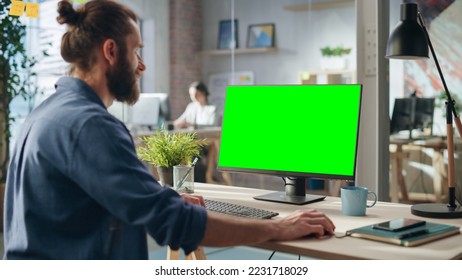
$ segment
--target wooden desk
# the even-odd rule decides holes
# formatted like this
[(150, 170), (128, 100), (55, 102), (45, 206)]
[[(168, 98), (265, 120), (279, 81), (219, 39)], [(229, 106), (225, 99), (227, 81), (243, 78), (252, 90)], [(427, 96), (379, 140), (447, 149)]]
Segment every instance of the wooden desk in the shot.
[[(186, 128), (188, 129), (177, 129), (169, 131), (169, 133), (178, 133), (182, 132), (191, 133), (196, 133), (199, 139), (200, 138), (204, 139), (205, 138), (219, 138), (221, 134), (221, 127), (208, 127), (206, 128), (192, 129)], [(157, 131), (153, 130), (138, 130), (140, 131), (135, 131), (134, 136), (136, 138), (140, 137), (147, 136), (155, 135)]]
[[(407, 202), (426, 199), (437, 202), (444, 202), (447, 196), (447, 173), (444, 161), (444, 150), (447, 149), (447, 144), (445, 139), (438, 137), (423, 140), (397, 139), (390, 138), (390, 144), (396, 146), (396, 150), (392, 152), (390, 158), (392, 178), (390, 189), (390, 197), (392, 202), (399, 202), (397, 201)], [(429, 148), (433, 149), (432, 164), (434, 170), (433, 175), (433, 185), (434, 193), (425, 197), (419, 197), (415, 194), (409, 194), (406, 185), (403, 174), (403, 159), (404, 159), (409, 157), (409, 153), (403, 150), (403, 146), (425, 148)]]
[(403, 146), (409, 144), (412, 140), (390, 139), (390, 144), (396, 146), (396, 151), (390, 152), (391, 174), (392, 174), (390, 188), (390, 198), (392, 202), (400, 202), (400, 193), (401, 195), (401, 200), (406, 202), (409, 201), (408, 193), (403, 174), (403, 159), (409, 157), (409, 153), (404, 153)]
[[(337, 238), (333, 237), (325, 239), (307, 238), (294, 241), (280, 242), (268, 242), (253, 246), (260, 248), (324, 259), (387, 259), (391, 260), (404, 259), (462, 259), (462, 235), (457, 235), (415, 247), (409, 248), (368, 240), (350, 237)], [(196, 193), (208, 198), (280, 212), (277, 218), (286, 216), (298, 209), (316, 209), (325, 213), (332, 219), (336, 226), (336, 233), (342, 234), (351, 229), (400, 217), (419, 218), (411, 214), (409, 205), (383, 202), (379, 202), (373, 207), (367, 209), (367, 215), (363, 217), (356, 217), (344, 216), (341, 212), (341, 202), (339, 197), (327, 197), (324, 201), (301, 206), (254, 200), (253, 196), (271, 192), (265, 190), (196, 183), (195, 188)], [(429, 221), (462, 226), (462, 219), (425, 219)]]
[(421, 148), (431, 148), (434, 152), (432, 158), (432, 164), (434, 171), (433, 175), (434, 197), (434, 201), (439, 202), (447, 202), (448, 192), (448, 176), (444, 158), (444, 152), (447, 148), (447, 144), (446, 139), (440, 138), (433, 138), (435, 139), (424, 140), (426, 141), (418, 140), (412, 142), (411, 145), (420, 147)]

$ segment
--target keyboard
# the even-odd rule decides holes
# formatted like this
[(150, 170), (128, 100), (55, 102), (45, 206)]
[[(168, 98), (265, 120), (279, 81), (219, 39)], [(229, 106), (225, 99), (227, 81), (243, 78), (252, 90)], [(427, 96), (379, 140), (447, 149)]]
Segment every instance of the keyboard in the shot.
[(230, 215), (234, 216), (254, 218), (261, 219), (269, 219), (275, 216), (279, 215), (279, 213), (265, 210), (241, 205), (212, 200), (206, 198), (205, 201), (206, 209), (216, 212)]

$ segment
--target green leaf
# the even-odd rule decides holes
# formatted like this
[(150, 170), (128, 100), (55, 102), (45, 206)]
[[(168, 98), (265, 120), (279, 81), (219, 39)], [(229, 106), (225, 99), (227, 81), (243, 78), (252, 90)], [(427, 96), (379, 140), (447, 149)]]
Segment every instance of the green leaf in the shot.
[(191, 164), (193, 158), (199, 156), (201, 150), (207, 143), (206, 139), (197, 139), (196, 134), (194, 133), (180, 132), (170, 133), (163, 128), (157, 131), (155, 135), (142, 137), (139, 139), (142, 144), (137, 149), (137, 154), (140, 159), (157, 167), (170, 167), (175, 165), (184, 164), (184, 165)]
[(322, 48), (321, 47), (321, 52), (322, 56), (328, 56), (326, 57), (333, 56), (340, 56), (347, 55), (351, 52), (351, 48), (344, 48), (342, 45), (335, 47), (326, 46)]

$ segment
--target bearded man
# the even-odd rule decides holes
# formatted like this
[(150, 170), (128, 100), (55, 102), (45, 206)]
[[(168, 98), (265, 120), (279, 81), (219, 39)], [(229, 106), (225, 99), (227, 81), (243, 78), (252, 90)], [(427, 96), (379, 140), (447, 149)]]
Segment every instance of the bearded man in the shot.
[(286, 240), (298, 238), (313, 233), (320, 235), (333, 233), (334, 225), (324, 214), (316, 211), (300, 211), (282, 219), (266, 221), (231, 217), (206, 211), (201, 197), (189, 197), (183, 198), (170, 188), (161, 186), (137, 157), (132, 139), (124, 124), (108, 113), (107, 108), (116, 100), (130, 104), (135, 103), (139, 96), (138, 81), (145, 69), (139, 50), (143, 46), (135, 14), (129, 8), (115, 1), (100, 0), (88, 2), (76, 10), (69, 1), (61, 1), (58, 5), (58, 22), (69, 26), (62, 39), (61, 55), (71, 66), (69, 76), (60, 78), (56, 84), (56, 92), (33, 111), (23, 125), (13, 152), (9, 169), (5, 199), (5, 230), (4, 235), (5, 259), (148, 259), (147, 240), (148, 233), (159, 244), (168, 245), (174, 249), (182, 248), (187, 255), (200, 245), (217, 246), (227, 246), (251, 244), (272, 240)]

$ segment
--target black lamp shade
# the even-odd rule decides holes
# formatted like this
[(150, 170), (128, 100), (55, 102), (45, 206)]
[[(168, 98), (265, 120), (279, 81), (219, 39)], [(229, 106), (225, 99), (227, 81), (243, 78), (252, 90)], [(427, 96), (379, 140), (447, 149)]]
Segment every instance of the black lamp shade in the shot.
[(386, 58), (391, 59), (429, 59), (428, 42), (425, 32), (417, 21), (417, 4), (413, 3), (403, 3), (401, 6), (401, 20), (394, 29), (389, 38), (387, 43)]

